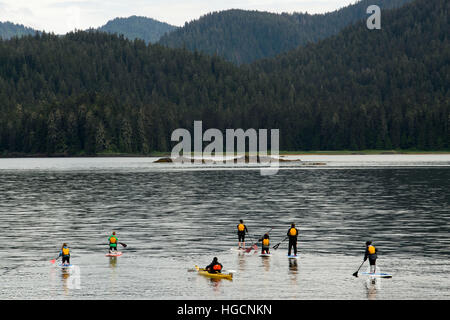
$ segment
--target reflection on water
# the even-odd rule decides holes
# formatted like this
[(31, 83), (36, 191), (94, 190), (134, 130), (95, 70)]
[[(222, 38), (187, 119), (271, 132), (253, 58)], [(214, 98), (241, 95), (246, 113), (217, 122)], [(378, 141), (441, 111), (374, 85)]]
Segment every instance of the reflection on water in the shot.
[(64, 294), (67, 295), (68, 295), (70, 289), (69, 286), (70, 285), (69, 283), (70, 273), (68, 269), (61, 269), (61, 275), (63, 286)]
[(109, 257), (110, 259), (109, 258), (109, 263), (110, 267), (115, 268), (117, 264), (117, 257)]
[(298, 287), (298, 264), (296, 259), (288, 259), (289, 267), (289, 275), (291, 286), (295, 288)]
[(262, 263), (264, 271), (269, 272), (270, 270), (270, 257), (261, 257), (262, 261)]
[(237, 256), (238, 258), (238, 268), (239, 272), (241, 272), (245, 271), (246, 260), (247, 260), (244, 253), (240, 252), (239, 252)]
[(377, 282), (380, 282), (376, 279), (371, 279), (373, 280), (367, 279), (366, 281), (367, 299), (370, 300), (376, 300), (377, 296)]
[[(307, 170), (293, 168), (283, 169), (275, 176), (261, 176), (257, 170), (172, 170), (166, 166), (147, 168), (141, 163), (127, 159), (117, 160), (106, 170), (92, 169), (81, 159), (70, 159), (71, 164), (80, 169), (0, 170), (0, 243), (9, 244), (0, 251), (0, 298), (115, 298), (120, 291), (122, 298), (187, 298), (225, 298), (238, 299), (253, 298), (256, 291), (260, 299), (343, 298), (363, 299), (444, 298), (450, 297), (450, 282), (447, 276), (450, 263), (450, 195), (449, 191), (450, 167), (393, 168), (387, 167)], [(283, 239), (291, 223), (295, 221), (299, 230), (299, 261), (286, 259), (287, 243), (283, 242), (270, 258), (262, 258), (252, 250), (249, 255), (229, 248), (236, 247), (236, 223), (243, 218), (255, 238), (273, 227), (270, 234), (273, 244)], [(370, 238), (379, 249), (379, 260), (384, 270), (394, 274), (393, 280), (381, 279), (375, 291), (366, 287), (365, 279), (350, 276), (360, 264), (364, 254), (364, 242)], [(65, 295), (61, 294), (61, 278), (65, 280), (63, 271), (55, 268), (49, 263), (64, 241), (71, 247), (71, 261), (82, 269), (83, 288), (79, 290), (63, 287)], [(232, 281), (212, 281), (185, 271), (196, 264), (206, 265), (217, 255), (225, 268), (238, 270)], [(105, 258), (105, 245), (112, 229), (118, 232), (119, 239), (129, 244), (122, 257)], [(43, 166), (40, 159), (33, 159), (33, 166)], [(117, 169), (122, 160), (126, 169)], [(52, 162), (53, 169), (59, 163)]]
[(289, 263), (289, 270), (291, 274), (297, 274), (298, 268), (298, 264), (296, 259), (288, 259)]

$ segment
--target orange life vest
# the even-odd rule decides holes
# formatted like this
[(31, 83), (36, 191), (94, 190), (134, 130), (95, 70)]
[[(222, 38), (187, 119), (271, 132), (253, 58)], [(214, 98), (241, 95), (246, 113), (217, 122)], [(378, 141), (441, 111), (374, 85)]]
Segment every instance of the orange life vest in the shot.
[(371, 254), (375, 254), (376, 250), (374, 246), (373, 245), (369, 245), (368, 248), (368, 253)]
[(267, 239), (263, 239), (262, 243), (264, 246), (268, 246), (269, 244), (269, 239), (265, 238)]
[(117, 242), (117, 238), (114, 236), (113, 235), (110, 239), (110, 243), (115, 244)]
[(245, 229), (245, 225), (243, 224), (239, 224), (238, 227), (238, 231), (243, 232)]
[(217, 265), (214, 265), (212, 269), (216, 271), (220, 271), (222, 268), (219, 264), (215, 264)]
[(297, 230), (295, 228), (291, 228), (289, 231), (289, 235), (294, 236), (298, 235), (297, 234)]

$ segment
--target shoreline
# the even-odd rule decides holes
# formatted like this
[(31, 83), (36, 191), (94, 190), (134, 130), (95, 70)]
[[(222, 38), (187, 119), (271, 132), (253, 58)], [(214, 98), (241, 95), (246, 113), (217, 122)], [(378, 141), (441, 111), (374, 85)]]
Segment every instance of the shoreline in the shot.
[[(363, 150), (359, 151), (345, 150), (304, 151), (298, 150), (300, 151), (280, 151), (278, 156), (293, 156), (316, 155), (434, 155), (432, 154), (441, 155), (445, 155), (450, 154), (450, 150), (425, 151), (427, 150)], [(17, 158), (106, 158), (117, 157), (150, 158), (171, 157), (171, 152), (155, 152), (148, 154), (136, 154), (114, 153), (104, 153), (93, 155), (79, 154), (75, 155), (63, 154), (27, 154), (13, 153), (0, 155), (0, 159)]]

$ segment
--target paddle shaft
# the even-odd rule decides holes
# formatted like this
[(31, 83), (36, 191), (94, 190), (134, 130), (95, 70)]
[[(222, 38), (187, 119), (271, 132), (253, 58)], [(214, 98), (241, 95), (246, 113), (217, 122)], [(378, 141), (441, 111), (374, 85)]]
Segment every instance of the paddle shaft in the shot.
[(359, 271), (365, 262), (365, 259), (361, 264), (358, 269), (358, 270), (353, 274), (356, 278)]
[(286, 240), (287, 238), (288, 240), (288, 236), (286, 236), (283, 240), (274, 246), (273, 249), (277, 250), (280, 244)]

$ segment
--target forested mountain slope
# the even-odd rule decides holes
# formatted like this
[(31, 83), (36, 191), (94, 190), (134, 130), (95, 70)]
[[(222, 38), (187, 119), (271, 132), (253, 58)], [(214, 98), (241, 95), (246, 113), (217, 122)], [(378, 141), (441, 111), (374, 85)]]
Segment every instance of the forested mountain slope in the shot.
[(255, 11), (231, 10), (211, 13), (189, 23), (185, 23), (185, 26), (163, 36), (160, 40), (161, 44), (174, 48), (185, 47), (192, 51), (196, 50), (211, 55), (217, 55), (238, 64), (252, 62), (260, 58), (271, 57), (277, 54), (291, 50), (301, 45), (320, 40), (336, 34), (345, 27), (368, 17), (366, 10), (369, 5), (378, 5), (383, 9), (388, 9), (398, 7), (413, 0), (363, 0), (356, 3), (329, 13), (311, 15), (307, 13), (281, 14)]
[(26, 27), (22, 25), (16, 24), (9, 22), (0, 22), (0, 38), (5, 39), (9, 39), (16, 36), (32, 35), (39, 31)]
[(368, 30), (364, 22), (346, 29), (338, 35), (314, 45), (307, 46), (269, 60), (260, 61), (255, 65), (271, 87), (270, 96), (276, 95), (282, 99), (283, 107), (275, 117), (287, 119), (284, 123), (288, 128), (296, 128), (298, 134), (285, 137), (292, 140), (292, 144), (314, 149), (319, 147), (327, 149), (402, 148), (437, 149), (449, 147), (450, 103), (450, 73), (449, 14), (450, 2), (443, 0), (418, 0), (400, 9), (382, 13), (382, 30)]
[(401, 148), (449, 149), (449, 115), (450, 51), (448, 35), (449, 2), (444, 0), (417, 0), (401, 9), (383, 13), (382, 30), (368, 30), (364, 21), (345, 29), (338, 35), (277, 57), (238, 67), (218, 57), (212, 57), (182, 49), (171, 49), (156, 45), (147, 45), (141, 40), (132, 41), (110, 34), (94, 32), (75, 32), (62, 37), (45, 34), (0, 42), (0, 154), (23, 153), (71, 154), (108, 152), (147, 153), (151, 151), (171, 151), (171, 132), (177, 128), (191, 128), (194, 120), (202, 120), (205, 128), (280, 128), (281, 150)]

